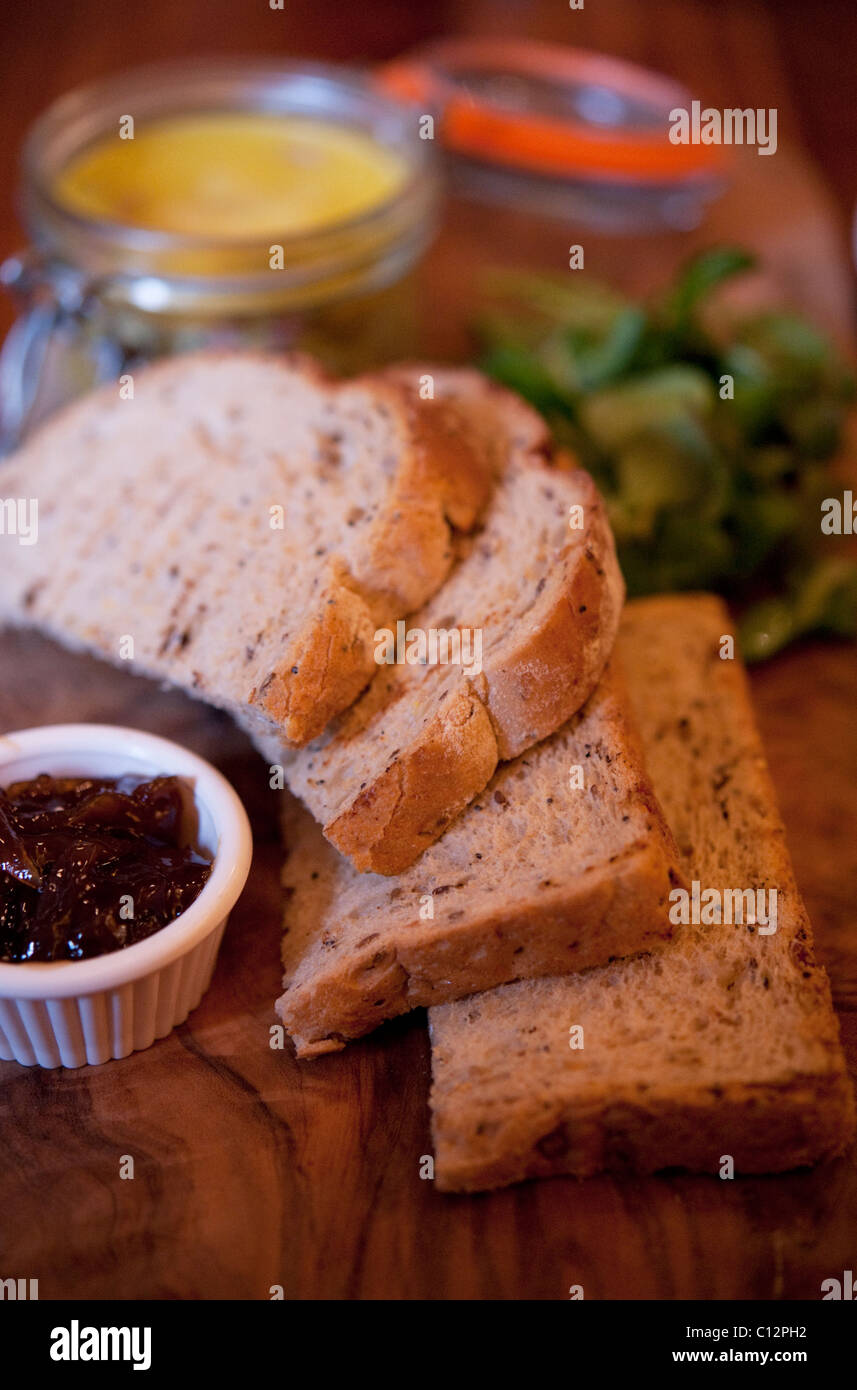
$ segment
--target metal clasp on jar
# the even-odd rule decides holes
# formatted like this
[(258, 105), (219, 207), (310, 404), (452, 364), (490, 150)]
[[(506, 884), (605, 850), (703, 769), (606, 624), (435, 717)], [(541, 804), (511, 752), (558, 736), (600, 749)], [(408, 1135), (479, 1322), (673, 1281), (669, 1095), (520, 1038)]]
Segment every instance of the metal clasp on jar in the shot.
[[(47, 413), (80, 392), (82, 374), (91, 385), (115, 377), (121, 368), (122, 351), (104, 335), (94, 334), (84, 343), (83, 325), (92, 323), (100, 287), (76, 268), (46, 258), (33, 249), (11, 255), (0, 267), (0, 283), (12, 294), (19, 306), (19, 315), (0, 350), (0, 453), (6, 454), (19, 445), (31, 428)], [(79, 364), (74, 382), (69, 381), (75, 351), (82, 356), (83, 369)]]

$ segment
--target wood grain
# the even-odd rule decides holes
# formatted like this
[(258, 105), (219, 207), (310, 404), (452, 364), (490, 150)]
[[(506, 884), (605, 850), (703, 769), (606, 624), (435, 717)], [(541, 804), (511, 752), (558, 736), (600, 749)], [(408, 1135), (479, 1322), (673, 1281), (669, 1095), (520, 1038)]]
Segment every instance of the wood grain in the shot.
[[(808, 1173), (728, 1183), (679, 1176), (638, 1182), (553, 1180), (472, 1198), (441, 1197), (419, 1174), (421, 1156), (430, 1153), (427, 1102), (429, 1055), (422, 1013), (400, 1020), (343, 1053), (302, 1064), (268, 1046), (278, 971), (279, 846), (265, 769), (228, 720), (198, 704), (26, 634), (0, 634), (0, 729), (78, 718), (130, 724), (176, 738), (217, 763), (236, 786), (252, 814), (256, 848), (249, 886), (230, 922), (211, 991), (186, 1025), (148, 1051), (109, 1065), (65, 1074), (0, 1064), (0, 1275), (39, 1277), (41, 1298), (266, 1298), (277, 1283), (288, 1298), (561, 1299), (579, 1282), (589, 1298), (815, 1298), (822, 1279), (853, 1267), (857, 1251), (857, 1167), (852, 1156)], [(287, 18), (260, 5), (237, 8), (228, 0), (112, 5), (43, 0), (37, 10), (10, 6), (2, 67), (6, 99), (0, 167), (10, 188), (14, 149), (37, 109), (71, 84), (124, 64), (196, 51), (203, 33), (208, 51), (296, 52), (352, 60), (384, 58), (429, 35), (457, 28), (562, 38), (655, 65), (719, 104), (779, 105), (782, 146), (775, 159), (739, 159), (734, 184), (700, 233), (601, 239), (559, 222), (455, 201), (420, 281), (422, 329), (414, 350), (456, 360), (468, 356), (477, 272), (493, 260), (562, 268), (572, 239), (586, 244), (587, 269), (642, 291), (659, 282), (696, 243), (730, 237), (757, 244), (767, 267), (752, 293), (807, 304), (846, 341), (851, 335), (851, 286), (844, 235), (845, 199), (857, 185), (855, 122), (847, 73), (837, 77), (840, 55), (857, 34), (854, 9), (834, 3), (806, 29), (795, 0), (770, 5), (680, 0), (594, 4), (572, 14), (556, 0), (514, 5), (477, 0), (404, 7), (391, 0), (360, 7), (290, 1)], [(821, 956), (830, 970), (853, 1075), (857, 1070), (857, 936), (852, 902), (857, 870), (857, 654), (852, 647), (814, 644), (788, 654), (752, 677), (760, 722)], [(838, 206), (805, 156), (809, 144), (841, 196)], [(21, 236), (8, 214), (0, 227), (0, 244), (10, 251)], [(134, 1180), (118, 1177), (124, 1154), (135, 1158)]]

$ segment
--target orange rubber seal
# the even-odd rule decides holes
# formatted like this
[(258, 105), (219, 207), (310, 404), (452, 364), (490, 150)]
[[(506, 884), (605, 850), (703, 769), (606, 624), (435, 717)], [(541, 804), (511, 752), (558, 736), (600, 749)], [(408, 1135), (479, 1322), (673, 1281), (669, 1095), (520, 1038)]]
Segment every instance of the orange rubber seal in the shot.
[[(387, 93), (409, 103), (421, 104), (439, 120), (439, 134), (445, 145), (456, 153), (541, 174), (614, 182), (669, 184), (717, 174), (725, 167), (725, 152), (721, 146), (675, 145), (669, 139), (669, 112), (676, 107), (689, 107), (690, 96), (678, 85), (626, 63), (582, 51), (526, 41), (489, 40), (452, 40), (435, 44), (412, 57), (394, 61), (376, 73), (376, 80)], [(508, 108), (477, 99), (465, 88), (466, 75), (484, 74), (532, 77), (557, 85), (582, 84), (605, 87), (651, 111), (652, 125), (642, 129), (625, 126), (603, 129), (585, 121)]]

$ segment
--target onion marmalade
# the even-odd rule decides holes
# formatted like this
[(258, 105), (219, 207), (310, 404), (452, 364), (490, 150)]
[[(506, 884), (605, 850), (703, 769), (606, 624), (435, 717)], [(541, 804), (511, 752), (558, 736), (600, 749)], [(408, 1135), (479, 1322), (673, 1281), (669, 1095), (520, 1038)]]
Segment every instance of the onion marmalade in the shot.
[(198, 896), (211, 873), (211, 861), (180, 840), (185, 801), (182, 783), (178, 777), (56, 778), (43, 774), (0, 790), (0, 960), (10, 963), (85, 959), (112, 952), (142, 941), (178, 917)]

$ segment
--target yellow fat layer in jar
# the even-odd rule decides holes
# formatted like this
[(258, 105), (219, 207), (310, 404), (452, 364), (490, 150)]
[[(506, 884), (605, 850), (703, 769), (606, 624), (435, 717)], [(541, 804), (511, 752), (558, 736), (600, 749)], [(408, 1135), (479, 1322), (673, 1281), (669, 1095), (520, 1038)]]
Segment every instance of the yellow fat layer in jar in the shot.
[(368, 135), (335, 123), (305, 117), (240, 112), (180, 116), (138, 127), (132, 140), (112, 136), (95, 143), (73, 160), (57, 178), (53, 193), (67, 208), (86, 217), (171, 233), (217, 238), (252, 239), (312, 232), (354, 218), (384, 203), (403, 187), (406, 171), (403, 159)]

